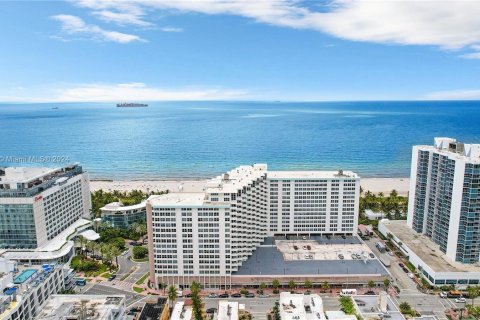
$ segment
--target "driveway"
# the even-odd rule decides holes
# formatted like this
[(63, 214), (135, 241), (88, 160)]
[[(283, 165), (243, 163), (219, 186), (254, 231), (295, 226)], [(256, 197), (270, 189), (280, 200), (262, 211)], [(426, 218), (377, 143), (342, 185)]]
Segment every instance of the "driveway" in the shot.
[(124, 275), (129, 274), (133, 267), (133, 272), (125, 279), (123, 281), (134, 283), (138, 280), (149, 271), (149, 265), (148, 261), (146, 262), (134, 262), (130, 259), (132, 255), (133, 246), (127, 245), (128, 249), (128, 253), (124, 255), (119, 256), (118, 259), (119, 265), (119, 269), (117, 273), (117, 279), (121, 279)]

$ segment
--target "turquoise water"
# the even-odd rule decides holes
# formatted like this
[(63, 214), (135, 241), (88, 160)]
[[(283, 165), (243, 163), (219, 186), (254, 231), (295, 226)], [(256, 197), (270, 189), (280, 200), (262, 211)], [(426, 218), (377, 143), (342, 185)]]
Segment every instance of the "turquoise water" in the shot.
[(27, 280), (38, 271), (35, 269), (27, 269), (23, 271), (21, 271), (23, 272), (14, 278), (14, 284), (21, 284), (25, 282)]
[(267, 163), (271, 169), (334, 169), (355, 170), (363, 176), (396, 177), (409, 175), (412, 146), (416, 144), (432, 144), (434, 136), (451, 136), (466, 142), (480, 142), (480, 102), (327, 102), (323, 103), (263, 102), (154, 102), (147, 108), (116, 108), (113, 103), (25, 104), (0, 104), (0, 165), (41, 165), (54, 166), (60, 164), (53, 161), (31, 160), (27, 163), (19, 163), (5, 157), (44, 156), (64, 157), (70, 162), (81, 162), (93, 178), (116, 179), (202, 178), (214, 175), (242, 164)]

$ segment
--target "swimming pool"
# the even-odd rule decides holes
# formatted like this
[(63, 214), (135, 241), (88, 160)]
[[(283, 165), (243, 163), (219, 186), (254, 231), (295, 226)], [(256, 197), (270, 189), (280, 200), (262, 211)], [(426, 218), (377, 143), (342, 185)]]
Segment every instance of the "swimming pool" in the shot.
[(23, 272), (14, 278), (14, 284), (21, 284), (25, 282), (27, 280), (38, 271), (35, 269), (27, 269), (23, 271), (21, 271)]

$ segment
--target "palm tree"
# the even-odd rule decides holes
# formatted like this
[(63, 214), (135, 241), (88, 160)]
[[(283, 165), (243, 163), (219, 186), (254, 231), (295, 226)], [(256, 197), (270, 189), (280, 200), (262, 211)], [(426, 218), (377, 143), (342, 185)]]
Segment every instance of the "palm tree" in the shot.
[(91, 241), (87, 241), (85, 245), (86, 249), (91, 252), (90, 254), (91, 256), (94, 255), (95, 243), (96, 242)]
[(177, 289), (174, 285), (170, 285), (168, 289), (168, 298), (171, 303), (171, 308), (173, 308), (173, 305), (178, 295)]
[(75, 246), (80, 248), (82, 254), (84, 253), (85, 245), (87, 241), (87, 239), (83, 236), (81, 235), (77, 235), (75, 239)]
[(99, 252), (100, 250), (102, 261), (105, 261), (106, 259), (106, 257), (110, 247), (108, 244), (102, 244), (100, 247)]
[(261, 294), (263, 294), (264, 290), (267, 286), (264, 282), (262, 282), (259, 287), (260, 289)]
[(194, 281), (191, 286), (191, 295), (193, 314), (193, 318), (196, 320), (203, 320), (202, 303), (200, 296), (200, 284)]
[(110, 249), (110, 252), (115, 259), (116, 265), (118, 269), (119, 264), (118, 266), (118, 257), (121, 253), (120, 249), (118, 247), (114, 246), (113, 245)]
[(384, 283), (385, 289), (385, 290), (389, 290), (388, 289), (390, 285), (391, 281), (387, 278), (388, 279), (385, 279), (383, 283)]
[(329, 284), (326, 280), (322, 285), (322, 289), (325, 291), (327, 291), (329, 288)]
[(274, 289), (278, 289), (278, 288), (280, 285), (280, 283), (278, 279), (274, 279), (272, 282), (272, 286)]
[(371, 288), (373, 288), (375, 286), (375, 282), (372, 280), (371, 279), (368, 283), (368, 287)]

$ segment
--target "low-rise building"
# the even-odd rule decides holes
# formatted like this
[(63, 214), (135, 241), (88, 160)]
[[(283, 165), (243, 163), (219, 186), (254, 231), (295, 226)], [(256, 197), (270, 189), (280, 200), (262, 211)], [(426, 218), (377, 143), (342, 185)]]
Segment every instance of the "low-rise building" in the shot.
[(52, 295), (43, 305), (37, 319), (46, 320), (84, 319), (95, 320), (126, 320), (125, 305), (126, 300), (124, 295)]
[(320, 296), (316, 294), (293, 294), (289, 292), (280, 292), (279, 308), (280, 314), (282, 320), (322, 320), (326, 319), (323, 308), (323, 304), (322, 300)]
[(241, 315), (245, 313), (245, 305), (241, 304), (237, 301), (220, 300), (219, 302), (218, 309), (215, 320), (238, 320), (240, 316)]
[[(50, 296), (59, 292), (65, 288), (65, 273), (62, 265), (56, 264), (37, 266), (19, 266), (6, 259), (0, 259), (0, 320), (24, 320), (37, 319), (38, 314), (42, 309), (42, 305)], [(48, 319), (40, 317), (39, 319)]]
[(360, 317), (361, 319), (368, 320), (388, 319), (395, 320), (405, 320), (405, 318), (392, 300), (385, 291), (381, 291), (379, 295), (370, 295), (352, 296), (353, 301), (356, 312)]
[(176, 303), (171, 313), (170, 320), (191, 320), (193, 317), (193, 311), (192, 304), (190, 299), (185, 299), (187, 300), (175, 302)]
[(379, 222), (378, 230), (385, 236), (391, 234), (393, 243), (407, 256), (409, 260), (427, 281), (432, 285), (440, 286), (445, 285), (454, 285), (461, 289), (469, 285), (473, 285), (477, 286), (480, 282), (480, 267), (475, 264), (467, 264), (454, 261), (441, 250), (438, 244), (432, 241), (430, 237), (416, 232), (407, 225), (406, 221), (402, 220), (390, 220), (384, 219)]
[(110, 203), (106, 205), (100, 209), (101, 213), (102, 221), (115, 228), (119, 228), (126, 229), (130, 228), (134, 223), (146, 223), (146, 201), (139, 204), (129, 206), (125, 206), (120, 202), (116, 202)]

